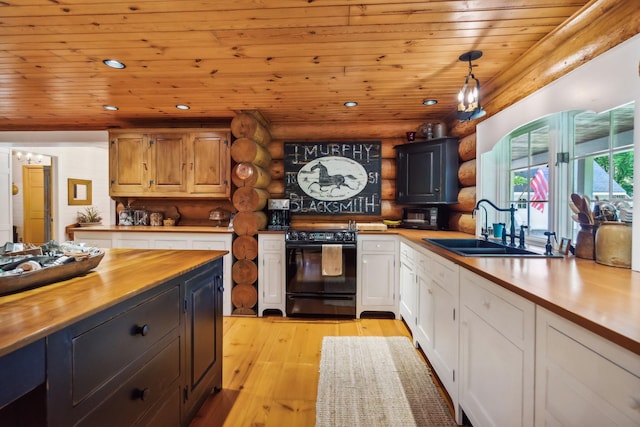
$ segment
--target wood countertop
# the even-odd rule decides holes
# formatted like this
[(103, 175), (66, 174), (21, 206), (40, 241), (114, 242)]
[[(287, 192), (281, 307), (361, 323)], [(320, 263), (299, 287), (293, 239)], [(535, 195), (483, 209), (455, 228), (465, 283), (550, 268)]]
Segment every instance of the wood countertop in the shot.
[(144, 292), (170, 279), (195, 269), (228, 253), (228, 251), (182, 250), (105, 249), (105, 256), (99, 266), (86, 275), (10, 295), (0, 296), (0, 357), (64, 328), (78, 321)]
[(595, 262), (570, 256), (563, 258), (511, 258), (489, 257), (463, 257), (422, 240), (424, 238), (470, 238), (470, 235), (457, 232), (449, 232), (400, 229), (388, 229), (384, 234), (398, 234), (463, 267), (478, 274), (531, 301), (635, 353), (640, 355), (640, 272), (602, 265)]
[(97, 225), (99, 226), (77, 227), (69, 228), (69, 231), (78, 232), (84, 231), (99, 232), (157, 232), (180, 233), (219, 233), (232, 234), (234, 230), (229, 230), (228, 227), (200, 226), (129, 226), (107, 225)]

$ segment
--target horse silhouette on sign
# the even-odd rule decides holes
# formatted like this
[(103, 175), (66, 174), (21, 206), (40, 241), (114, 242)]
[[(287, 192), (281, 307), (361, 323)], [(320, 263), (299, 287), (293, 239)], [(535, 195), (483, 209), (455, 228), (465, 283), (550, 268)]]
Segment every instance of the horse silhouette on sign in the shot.
[(356, 190), (357, 188), (351, 186), (347, 183), (346, 178), (358, 181), (356, 177), (350, 174), (344, 175), (338, 174), (334, 175), (330, 175), (326, 166), (319, 162), (309, 170), (311, 171), (319, 170), (319, 176), (318, 181), (311, 183), (308, 188), (310, 189), (315, 184), (317, 184), (320, 191), (324, 192), (328, 191), (331, 192), (344, 186), (352, 190)]

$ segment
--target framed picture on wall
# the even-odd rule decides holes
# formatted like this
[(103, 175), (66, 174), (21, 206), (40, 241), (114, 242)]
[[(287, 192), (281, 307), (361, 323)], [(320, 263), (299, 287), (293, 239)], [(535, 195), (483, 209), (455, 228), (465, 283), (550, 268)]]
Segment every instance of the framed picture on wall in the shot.
[(296, 214), (323, 215), (372, 215), (379, 216), (381, 211), (381, 142), (284, 142), (284, 168), (285, 194), (290, 200), (290, 212)]

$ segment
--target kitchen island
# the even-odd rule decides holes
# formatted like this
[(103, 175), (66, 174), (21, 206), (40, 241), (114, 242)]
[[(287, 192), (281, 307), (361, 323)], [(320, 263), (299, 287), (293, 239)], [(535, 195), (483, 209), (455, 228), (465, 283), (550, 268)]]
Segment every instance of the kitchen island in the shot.
[[(95, 226), (70, 228), (69, 231), (76, 242), (82, 242), (90, 246), (102, 248), (158, 249), (172, 249), (219, 250), (229, 252), (223, 258), (224, 270), (230, 273), (232, 265), (232, 248), (233, 230), (229, 230), (228, 227), (198, 226), (135, 226), (101, 225)], [(223, 296), (223, 315), (230, 315), (232, 311), (231, 292), (231, 274), (226, 274), (223, 280), (226, 291)]]
[(222, 258), (227, 251), (107, 249), (103, 261), (96, 269), (80, 277), (0, 297), (0, 385), (0, 418), (14, 416), (15, 407), (23, 397), (30, 399), (29, 412), (39, 407), (45, 414), (35, 420), (45, 425), (125, 425), (137, 422), (160, 425), (187, 425), (210, 391), (221, 388)]

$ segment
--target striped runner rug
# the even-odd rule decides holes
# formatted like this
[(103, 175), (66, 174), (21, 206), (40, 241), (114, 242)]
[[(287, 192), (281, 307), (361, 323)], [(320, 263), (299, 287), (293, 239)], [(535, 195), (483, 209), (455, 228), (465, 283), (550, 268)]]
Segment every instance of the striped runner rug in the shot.
[(323, 338), (316, 410), (316, 427), (389, 427), (456, 426), (447, 406), (430, 378), (429, 368), (416, 352), (410, 340), (406, 337), (331, 337)]

